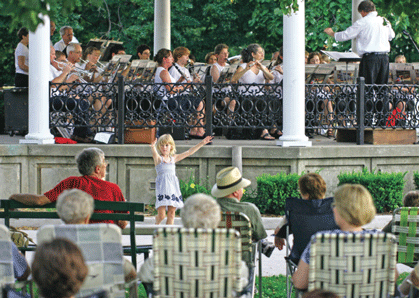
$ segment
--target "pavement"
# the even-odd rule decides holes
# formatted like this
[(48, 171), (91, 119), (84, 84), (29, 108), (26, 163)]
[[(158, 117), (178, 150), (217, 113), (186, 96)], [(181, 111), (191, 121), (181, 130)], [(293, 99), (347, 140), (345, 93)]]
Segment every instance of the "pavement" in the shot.
[[(216, 136), (213, 142), (213, 145), (230, 146), (234, 145), (247, 146), (276, 146), (276, 140), (258, 140), (260, 139), (252, 140), (229, 140), (222, 136)], [(317, 134), (308, 140), (312, 141), (312, 146), (342, 146), (355, 145), (355, 143), (345, 142), (336, 142), (336, 140), (328, 137), (324, 135), (319, 135)], [(9, 136), (8, 134), (0, 134), (0, 144), (19, 144), (19, 140), (24, 138), (24, 136), (20, 135)], [(191, 142), (195, 142), (198, 140), (185, 140), (183, 141), (176, 141), (176, 145), (187, 145)]]

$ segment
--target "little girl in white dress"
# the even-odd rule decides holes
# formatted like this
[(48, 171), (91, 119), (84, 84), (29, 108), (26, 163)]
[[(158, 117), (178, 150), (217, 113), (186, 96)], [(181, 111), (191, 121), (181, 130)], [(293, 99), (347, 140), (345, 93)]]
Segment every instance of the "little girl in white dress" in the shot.
[(175, 172), (175, 163), (191, 155), (197, 151), (203, 146), (211, 142), (213, 138), (211, 135), (205, 138), (199, 143), (188, 150), (180, 154), (175, 154), (176, 150), (174, 140), (170, 134), (164, 134), (156, 140), (150, 145), (157, 174), (156, 183), (156, 202), (155, 206), (158, 212), (156, 219), (156, 224), (160, 224), (166, 216), (166, 209), (167, 211), (167, 219), (166, 224), (174, 224), (175, 210), (183, 207), (183, 202), (178, 179)]

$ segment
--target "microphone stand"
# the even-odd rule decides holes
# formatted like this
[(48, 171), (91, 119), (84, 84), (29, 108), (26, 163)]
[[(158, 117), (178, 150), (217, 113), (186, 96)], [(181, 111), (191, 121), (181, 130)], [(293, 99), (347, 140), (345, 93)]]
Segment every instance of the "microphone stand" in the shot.
[(418, 53), (419, 53), (419, 49), (416, 43), (413, 39), (410, 34), (407, 30), (403, 30), (403, 34), (409, 37), (411, 41), (415, 47)]

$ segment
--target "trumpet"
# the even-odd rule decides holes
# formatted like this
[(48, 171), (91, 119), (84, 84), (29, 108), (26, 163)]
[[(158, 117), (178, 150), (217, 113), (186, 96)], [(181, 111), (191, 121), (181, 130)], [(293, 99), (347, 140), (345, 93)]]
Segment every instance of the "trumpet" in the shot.
[[(87, 81), (82, 78), (83, 74), (85, 75), (89, 75), (91, 74), (87, 71), (79, 67), (75, 66), (74, 65), (74, 69), (69, 73), (72, 73), (79, 77), (79, 81), (82, 83), (87, 83)], [(58, 66), (62, 69), (70, 63), (68, 62), (54, 60), (54, 62), (56, 62)]]
[(61, 70), (66, 66), (68, 65), (68, 62), (53, 60), (53, 61), (57, 63), (57, 64), (61, 69)]
[[(98, 63), (97, 61), (97, 63), (92, 65), (93, 67), (94, 65), (96, 69), (99, 74), (100, 74), (105, 70), (102, 67), (98, 66), (99, 61)], [(87, 60), (80, 59), (80, 62), (87, 65), (90, 61), (85, 61)], [(91, 71), (92, 71), (92, 69), (88, 70)]]

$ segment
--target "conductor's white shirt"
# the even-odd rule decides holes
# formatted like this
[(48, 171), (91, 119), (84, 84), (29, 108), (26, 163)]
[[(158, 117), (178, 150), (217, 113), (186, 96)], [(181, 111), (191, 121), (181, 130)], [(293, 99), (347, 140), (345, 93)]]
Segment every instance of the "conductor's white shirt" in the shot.
[(361, 56), (366, 53), (377, 52), (381, 52), (386, 53), (390, 52), (390, 45), (389, 41), (395, 37), (395, 33), (392, 28), (389, 22), (384, 26), (384, 18), (379, 16), (376, 11), (372, 11), (349, 27), (344, 31), (336, 32), (334, 36), (337, 41), (345, 41), (357, 38), (356, 45), (358, 53)]

